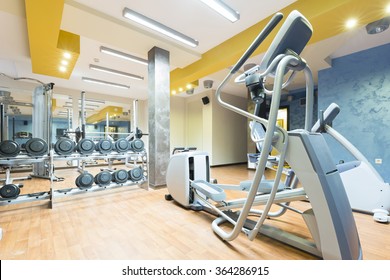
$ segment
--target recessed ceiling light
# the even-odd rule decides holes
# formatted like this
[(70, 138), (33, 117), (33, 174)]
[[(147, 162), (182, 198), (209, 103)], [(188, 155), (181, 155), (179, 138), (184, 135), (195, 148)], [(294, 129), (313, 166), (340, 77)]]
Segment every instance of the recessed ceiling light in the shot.
[(346, 27), (350, 29), (355, 27), (356, 26), (358, 22), (357, 19), (353, 18), (350, 18), (352, 19), (347, 20), (345, 26), (346, 24)]
[(390, 5), (389, 3), (386, 7), (386, 13), (390, 13)]
[(70, 63), (68, 61), (64, 60), (62, 60), (61, 63), (62, 65), (66, 66)]
[(136, 12), (128, 8), (123, 8), (123, 16), (128, 19), (151, 29), (176, 40), (188, 45), (192, 47), (196, 47), (199, 43), (198, 41), (183, 34), (175, 30), (156, 21), (143, 15)]
[(60, 66), (59, 69), (59, 71), (64, 72), (66, 72), (67, 68), (64, 66)]
[(64, 58), (69, 59), (71, 58), (71, 54), (68, 52), (64, 52), (63, 55)]

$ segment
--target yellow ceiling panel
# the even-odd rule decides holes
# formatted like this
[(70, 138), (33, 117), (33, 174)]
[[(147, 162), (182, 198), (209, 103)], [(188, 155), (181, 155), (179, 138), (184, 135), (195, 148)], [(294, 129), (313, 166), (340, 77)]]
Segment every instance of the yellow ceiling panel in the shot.
[(60, 30), (61, 23), (64, 4), (64, 0), (25, 0), (27, 24), (30, 52), (33, 73), (41, 74), (61, 78), (69, 79), (80, 53), (80, 39), (79, 35)]
[(97, 113), (93, 115), (92, 115), (86, 119), (86, 123), (90, 124), (94, 124), (105, 120), (108, 113), (109, 118), (112, 120), (112, 118), (123, 114), (123, 109), (122, 107), (112, 106), (108, 106), (104, 108)]

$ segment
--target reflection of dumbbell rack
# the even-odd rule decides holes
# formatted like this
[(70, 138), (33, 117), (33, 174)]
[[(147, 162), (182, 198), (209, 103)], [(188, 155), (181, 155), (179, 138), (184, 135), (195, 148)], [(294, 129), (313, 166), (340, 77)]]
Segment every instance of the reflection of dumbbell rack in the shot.
[[(86, 171), (87, 166), (81, 165), (78, 170), (80, 173), (75, 182), (77, 187), (55, 190), (54, 187), (54, 180), (51, 180), (51, 185), (50, 189), (51, 197), (51, 202), (50, 206), (52, 209), (54, 202), (54, 198), (61, 198), (85, 193), (89, 193), (122, 187), (129, 186), (133, 186), (137, 185), (145, 189), (149, 188), (147, 183), (148, 177), (147, 154), (142, 144), (142, 149), (138, 149), (134, 147), (137, 151), (131, 150), (119, 150), (119, 152), (108, 148), (105, 152), (101, 150), (104, 146), (99, 149), (87, 152), (87, 142), (85, 142), (84, 153), (77, 152), (77, 147), (76, 152), (60, 155), (51, 150), (50, 153), (50, 177), (54, 179), (54, 162), (59, 161), (76, 161), (81, 162), (89, 160), (103, 160), (107, 161), (108, 167), (94, 176)], [(112, 166), (112, 161), (124, 161), (125, 166), (132, 169), (125, 171), (127, 177), (122, 175), (124, 170), (113, 171)], [(96, 180), (99, 174), (107, 176), (108, 169), (112, 180), (103, 181), (104, 176), (100, 176), (100, 180)], [(122, 171), (121, 176), (117, 172)]]
[(48, 146), (45, 140), (38, 138), (30, 138), (25, 144), (23, 151), (19, 144), (12, 140), (5, 140), (0, 143), (0, 167), (6, 171), (6, 178), (3, 180), (4, 182), (0, 189), (0, 205), (7, 205), (11, 204), (36, 201), (50, 198), (50, 192), (45, 192), (33, 193), (20, 195), (20, 189), (24, 186), (21, 184), (17, 184), (12, 181), (14, 181), (31, 179), (31, 176), (16, 178), (11, 178), (11, 168), (19, 166), (31, 165), (35, 163), (43, 163), (48, 160)]

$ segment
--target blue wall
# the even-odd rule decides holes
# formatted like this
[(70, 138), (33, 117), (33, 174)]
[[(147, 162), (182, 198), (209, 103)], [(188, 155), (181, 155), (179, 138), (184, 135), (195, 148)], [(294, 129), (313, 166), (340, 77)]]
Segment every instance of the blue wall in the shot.
[[(318, 109), (325, 109), (330, 103), (335, 102), (340, 106), (341, 111), (333, 123), (333, 127), (343, 135), (363, 153), (383, 177), (386, 182), (390, 182), (390, 67), (390, 44), (386, 44), (375, 48), (334, 59), (331, 68), (320, 71), (318, 81)], [(334, 154), (335, 163), (341, 160), (349, 160), (352, 158), (334, 141), (328, 141)], [(381, 158), (383, 163), (380, 165), (375, 165), (375, 158)]]

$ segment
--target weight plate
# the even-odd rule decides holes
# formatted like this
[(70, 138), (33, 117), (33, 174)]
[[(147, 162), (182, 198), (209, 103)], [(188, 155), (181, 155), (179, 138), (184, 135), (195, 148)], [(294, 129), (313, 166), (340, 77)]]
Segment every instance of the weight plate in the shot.
[(68, 155), (72, 153), (73, 153), (75, 146), (75, 142), (68, 138), (61, 138), (55, 143), (54, 148), (55, 152), (60, 155)]
[(130, 145), (129, 141), (123, 138), (119, 139), (115, 142), (115, 147), (118, 153), (119, 152), (126, 152), (130, 149)]
[(138, 181), (142, 179), (143, 177), (143, 171), (141, 167), (138, 167), (133, 169), (128, 172), (129, 176), (132, 181)]
[(18, 155), (20, 151), (20, 145), (16, 142), (12, 140), (5, 140), (0, 143), (0, 155), (4, 157), (14, 157)]
[(87, 189), (91, 187), (94, 181), (94, 179), (93, 175), (87, 172), (81, 174), (76, 178), (75, 183), (78, 188), (83, 189)]
[(95, 144), (91, 139), (87, 139), (83, 138), (85, 139), (80, 140), (77, 146), (77, 151), (81, 154), (92, 154), (95, 149)]
[(0, 188), (0, 193), (1, 197), (6, 198), (17, 198), (20, 193), (20, 189), (17, 185), (13, 184), (7, 184)]
[(111, 141), (107, 139), (102, 139), (97, 143), (96, 148), (101, 154), (111, 153), (110, 152), (112, 151), (113, 147), (113, 145)]
[(135, 152), (139, 152), (143, 151), (144, 147), (144, 142), (140, 139), (136, 139), (132, 141), (131, 141), (130, 145), (132, 150)]
[(117, 183), (125, 183), (128, 179), (128, 174), (126, 170), (120, 169), (122, 170), (115, 171), (113, 174), (113, 181)]
[(41, 156), (48, 152), (48, 146), (45, 140), (44, 140), (40, 138), (31, 138), (26, 142), (25, 147), (27, 154), (29, 154), (31, 156)]
[(112, 176), (110, 172), (106, 171), (102, 171), (95, 176), (94, 181), (97, 185), (101, 186), (105, 186), (110, 184), (112, 180)]

